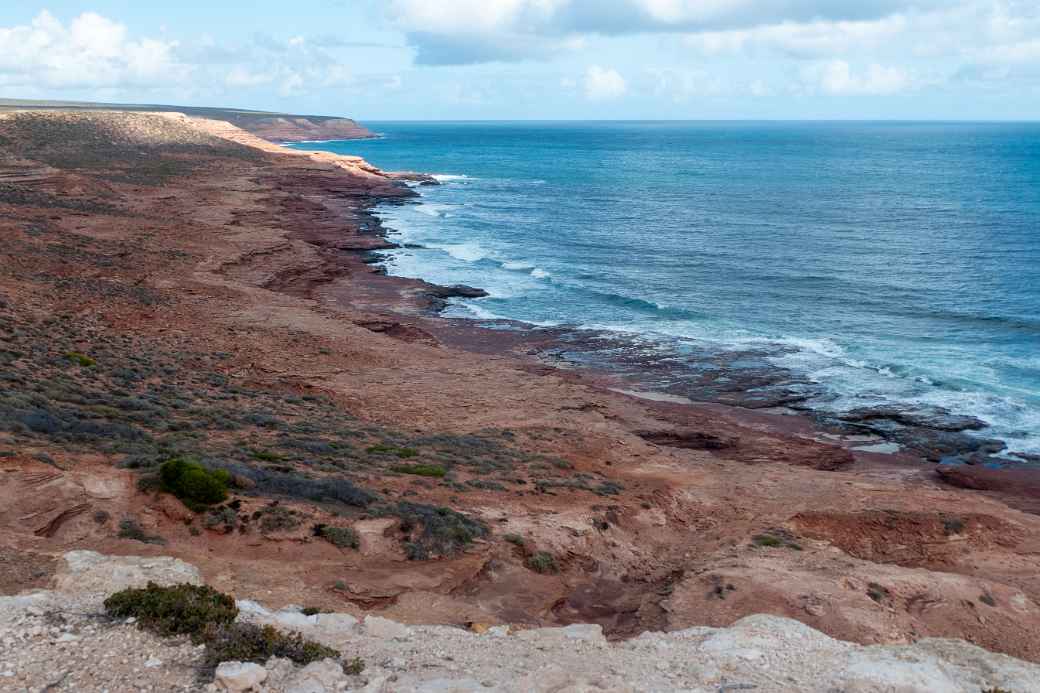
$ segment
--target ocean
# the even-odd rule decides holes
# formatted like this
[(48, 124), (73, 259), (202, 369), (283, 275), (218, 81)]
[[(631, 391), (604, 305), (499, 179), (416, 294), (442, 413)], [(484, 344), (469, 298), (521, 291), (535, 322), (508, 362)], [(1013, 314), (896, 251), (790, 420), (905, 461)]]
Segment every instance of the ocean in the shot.
[[(785, 373), (784, 387), (799, 408), (838, 413), (881, 404), (921, 412), (945, 411), (979, 418), (989, 426), (976, 435), (1001, 439), (1009, 452), (1040, 454), (1040, 124), (876, 122), (378, 122), (365, 124), (382, 136), (377, 140), (309, 143), (297, 146), (360, 155), (381, 168), (436, 173), (441, 186), (422, 186), (416, 203), (385, 205), (378, 210), (391, 239), (408, 246), (388, 254), (388, 273), (484, 288), (491, 296), (454, 303), (447, 314), (481, 320), (510, 319), (541, 325), (571, 325), (613, 336), (651, 362), (684, 365), (658, 384), (662, 390), (697, 398), (706, 368), (750, 368), (739, 388), (775, 385), (763, 368)], [(726, 394), (715, 375), (709, 392)]]

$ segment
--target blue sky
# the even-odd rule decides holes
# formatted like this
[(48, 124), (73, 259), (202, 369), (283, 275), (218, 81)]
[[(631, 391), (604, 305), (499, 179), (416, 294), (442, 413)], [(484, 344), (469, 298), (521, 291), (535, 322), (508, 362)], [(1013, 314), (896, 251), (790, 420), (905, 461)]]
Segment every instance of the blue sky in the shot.
[(83, 2), (17, 0), (0, 5), (0, 96), (226, 106), (352, 116), (361, 119), (828, 119), (1040, 119), (1040, 2), (1035, 0), (447, 0), (330, 0), (294, 3), (259, 1), (250, 5), (190, 0), (163, 4), (124, 0)]

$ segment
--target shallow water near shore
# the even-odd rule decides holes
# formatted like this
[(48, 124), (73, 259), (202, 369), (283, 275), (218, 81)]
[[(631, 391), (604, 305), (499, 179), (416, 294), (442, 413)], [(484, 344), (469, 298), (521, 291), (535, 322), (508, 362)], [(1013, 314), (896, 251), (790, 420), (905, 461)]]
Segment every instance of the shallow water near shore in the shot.
[(389, 254), (388, 272), (444, 284), (464, 283), (485, 288), (491, 297), (461, 301), (448, 310), (454, 316), (588, 327), (600, 337), (559, 355), (577, 361), (609, 358), (656, 373), (653, 385), (676, 395), (727, 401), (727, 393), (759, 394), (759, 404), (792, 404), (824, 413), (891, 404), (913, 411), (944, 410), (977, 417), (991, 426), (977, 434), (1001, 439), (1012, 452), (1040, 454), (1040, 125), (942, 123), (370, 123), (380, 140), (305, 144), (305, 148), (361, 155), (382, 169), (435, 171), (442, 185), (422, 187), (418, 204), (386, 205), (378, 211), (393, 240), (408, 246)]

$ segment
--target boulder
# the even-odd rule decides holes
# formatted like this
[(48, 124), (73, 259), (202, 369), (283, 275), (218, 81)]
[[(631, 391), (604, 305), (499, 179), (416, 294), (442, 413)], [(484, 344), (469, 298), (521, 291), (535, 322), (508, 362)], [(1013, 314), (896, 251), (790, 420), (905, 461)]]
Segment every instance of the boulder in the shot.
[(431, 285), (428, 294), (437, 298), (479, 298), (489, 296), (488, 292), (482, 289), (461, 284), (456, 284), (448, 286)]
[(605, 647), (607, 643), (602, 631), (602, 627), (598, 624), (573, 624), (568, 626), (555, 628), (544, 628), (521, 631), (516, 634), (519, 639), (534, 643), (538, 646), (551, 646), (568, 642), (583, 642)]
[(57, 574), (56, 589), (60, 592), (110, 594), (123, 589), (144, 587), (150, 582), (162, 585), (172, 585), (185, 583), (202, 584), (201, 576), (197, 568), (180, 560), (170, 557), (106, 556), (93, 551), (77, 550), (64, 553), (66, 567)]
[(317, 627), (324, 633), (330, 635), (349, 635), (357, 633), (359, 620), (350, 614), (342, 613), (321, 613), (316, 616), (317, 622)]
[(365, 634), (371, 637), (387, 639), (402, 640), (408, 639), (411, 635), (411, 629), (403, 624), (380, 617), (370, 615), (365, 617), (364, 622)]
[(334, 693), (347, 687), (348, 679), (340, 664), (334, 660), (326, 659), (306, 665), (286, 682), (284, 689), (285, 693)]
[(318, 619), (317, 615), (306, 615), (298, 610), (292, 609), (283, 609), (273, 614), (270, 619), (273, 624), (278, 627), (289, 630), (304, 631), (313, 627), (318, 623)]
[(215, 675), (215, 682), (219, 690), (234, 692), (255, 691), (267, 678), (268, 674), (265, 668), (255, 663), (246, 663), (233, 661), (218, 664)]

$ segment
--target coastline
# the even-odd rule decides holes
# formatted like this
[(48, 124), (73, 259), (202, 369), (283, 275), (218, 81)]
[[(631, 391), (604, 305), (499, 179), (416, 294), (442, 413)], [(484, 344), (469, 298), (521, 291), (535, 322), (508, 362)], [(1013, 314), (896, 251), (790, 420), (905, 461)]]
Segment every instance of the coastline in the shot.
[[(0, 283), (4, 308), (24, 324), (50, 310), (84, 327), (66, 351), (112, 358), (124, 334), (154, 340), (165, 364), (183, 353), (225, 354), (198, 362), (218, 364), (198, 387), (236, 387), (216, 393), (255, 415), (235, 433), (220, 429), (212, 437), (233, 443), (236, 464), (299, 465), (306, 479), (325, 479), (337, 458), (305, 435), (325, 441), (332, 434), (311, 428), (342, 411), (355, 436), (378, 434), (422, 458), (443, 441), (469, 456), (441, 478), (408, 474), (410, 457), (380, 459), (378, 445), (354, 446), (347, 471), (357, 484), (399, 504), (421, 503), (478, 518), (489, 529), (458, 552), (411, 561), (402, 548), (400, 518), (358, 508), (282, 502), (309, 517), (307, 527), (271, 537), (210, 529), (193, 536), (176, 504), (135, 490), (136, 470), (112, 467), (123, 458), (101, 448), (70, 448), (34, 429), (5, 433), (0, 445), (18, 450), (2, 462), (15, 474), (62, 471), (61, 495), (30, 498), (18, 481), (3, 489), (17, 518), (38, 513), (46, 531), (4, 524), (17, 550), (47, 553), (65, 544), (122, 554), (175, 555), (196, 563), (209, 580), (245, 599), (257, 596), (272, 606), (308, 602), (415, 623), (600, 623), (612, 639), (696, 625), (727, 625), (753, 612), (791, 616), (832, 635), (863, 643), (909, 640), (924, 635), (960, 637), (1027, 659), (1040, 660), (1033, 634), (1040, 625), (1034, 546), (1040, 519), (1023, 511), (1036, 499), (956, 489), (936, 478), (933, 464), (862, 450), (815, 427), (809, 417), (707, 403), (693, 404), (616, 392), (641, 388), (609, 369), (580, 369), (550, 357), (564, 335), (552, 330), (494, 330), (434, 314), (448, 296), (469, 290), (386, 276), (369, 262), (371, 251), (390, 247), (372, 206), (388, 200), (406, 204), (415, 193), (396, 177), (353, 157), (296, 153), (210, 121), (143, 115), (137, 125), (154, 136), (156, 150), (202, 131), (235, 147), (200, 138), (203, 167), (156, 185), (62, 162), (78, 161), (69, 150), (45, 166), (7, 162), (54, 197), (7, 196), (9, 233), (19, 244)], [(133, 513), (168, 542), (160, 548), (119, 539), (85, 517), (59, 520), (42, 506), (62, 508), (81, 498), (110, 512)], [(351, 553), (314, 539), (309, 524), (344, 521), (358, 529), (361, 548)], [(291, 407), (315, 406), (303, 397), (318, 397), (330, 407), (275, 422), (276, 401), (268, 392), (292, 394)], [(536, 572), (528, 566), (534, 549), (556, 556), (557, 571)], [(265, 451), (287, 441), (311, 446), (291, 460)], [(67, 211), (71, 199), (85, 209), (103, 199), (111, 206), (99, 212)], [(257, 491), (242, 491), (250, 511), (269, 501)], [(977, 616), (979, 594), (987, 596), (984, 624)], [(936, 606), (918, 609), (922, 593)]]
[[(680, 357), (672, 349), (661, 355), (647, 354), (640, 344), (641, 335), (577, 326), (545, 327), (508, 318), (452, 318), (455, 324), (470, 324), (493, 329), (506, 328), (555, 337), (548, 341), (532, 333), (540, 361), (622, 378), (628, 385), (689, 403), (710, 403), (730, 405), (739, 409), (764, 410), (812, 418), (820, 440), (839, 441), (846, 438), (852, 448), (910, 457), (940, 465), (1016, 469), (1021, 476), (1040, 472), (1035, 454), (1009, 451), (1004, 441), (987, 435), (988, 424), (978, 418), (938, 407), (917, 408), (896, 404), (880, 404), (839, 412), (817, 409), (806, 403), (820, 393), (820, 384), (770, 362), (774, 354), (748, 345), (709, 350), (692, 346), (693, 353)], [(392, 254), (370, 259), (375, 266), (392, 261)], [(943, 478), (964, 478), (970, 471)]]

